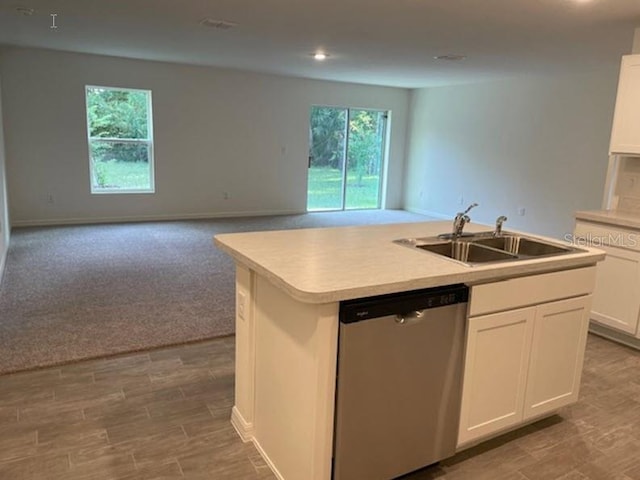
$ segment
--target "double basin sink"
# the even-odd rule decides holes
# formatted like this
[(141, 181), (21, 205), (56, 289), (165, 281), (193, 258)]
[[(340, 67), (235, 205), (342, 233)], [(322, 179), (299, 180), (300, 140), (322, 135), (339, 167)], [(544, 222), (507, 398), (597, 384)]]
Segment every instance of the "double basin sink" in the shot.
[(459, 237), (455, 238), (448, 234), (432, 237), (414, 238), (395, 240), (397, 244), (429, 252), (470, 265), (474, 265), (497, 262), (514, 261), (573, 253), (585, 251), (574, 247), (550, 242), (539, 239), (508, 232), (504, 232), (497, 237), (492, 230), (487, 232), (466, 233)]

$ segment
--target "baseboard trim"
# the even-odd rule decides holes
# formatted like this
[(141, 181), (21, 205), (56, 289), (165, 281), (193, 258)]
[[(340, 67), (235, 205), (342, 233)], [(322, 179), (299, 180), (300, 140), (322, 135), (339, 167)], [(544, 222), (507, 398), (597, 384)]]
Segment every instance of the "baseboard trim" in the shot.
[(307, 211), (291, 210), (273, 210), (271, 211), (252, 211), (218, 212), (185, 214), (153, 215), (122, 216), (97, 218), (91, 217), (64, 218), (50, 219), (17, 220), (12, 222), (12, 227), (54, 226), (59, 225), (97, 224), (116, 223), (166, 221), (192, 220), (237, 217), (251, 217), (264, 216), (305, 214)]
[(0, 256), (0, 284), (1, 286), (3, 280), (5, 271), (7, 255), (8, 251), (8, 244), (7, 247), (4, 251)]
[(247, 422), (235, 405), (232, 408), (231, 423), (234, 428), (244, 443), (254, 440), (254, 427), (253, 423)]
[(252, 442), (265, 462), (274, 474), (279, 480), (284, 480), (284, 477), (283, 477), (265, 451), (257, 440), (254, 435), (254, 427), (253, 423), (247, 422), (239, 411), (236, 406), (232, 406), (231, 423), (234, 428), (244, 443)]
[(589, 332), (599, 336), (625, 345), (635, 349), (640, 350), (640, 339), (634, 337), (630, 334), (627, 334), (608, 327), (591, 320), (589, 327)]
[(404, 210), (409, 212), (427, 216), (436, 219), (440, 219), (449, 220), (452, 218), (451, 215), (448, 215), (428, 210), (417, 208), (409, 207), (405, 207)]
[(279, 480), (285, 480), (283, 475), (277, 469), (258, 441), (254, 437), (253, 443), (256, 448), (265, 462), (269, 467), (275, 476)]

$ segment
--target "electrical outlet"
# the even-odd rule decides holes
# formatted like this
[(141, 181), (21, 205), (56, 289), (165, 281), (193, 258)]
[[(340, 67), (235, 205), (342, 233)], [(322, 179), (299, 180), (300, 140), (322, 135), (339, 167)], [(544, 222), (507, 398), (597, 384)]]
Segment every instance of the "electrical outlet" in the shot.
[(230, 197), (230, 196), (229, 192), (225, 192), (227, 191), (223, 192), (223, 198), (224, 200), (228, 200)]
[(518, 207), (518, 208), (517, 212), (519, 216), (525, 216), (526, 211), (525, 207)]
[(47, 194), (46, 198), (46, 202), (49, 204), (54, 204), (54, 198), (53, 194)]
[(237, 297), (237, 314), (240, 319), (244, 320), (245, 318), (245, 309), (246, 295), (242, 292), (238, 292)]

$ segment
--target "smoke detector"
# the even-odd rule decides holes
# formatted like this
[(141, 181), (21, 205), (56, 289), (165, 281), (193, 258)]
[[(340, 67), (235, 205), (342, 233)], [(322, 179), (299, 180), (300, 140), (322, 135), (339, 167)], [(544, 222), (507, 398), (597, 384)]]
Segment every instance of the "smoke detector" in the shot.
[(223, 30), (228, 30), (237, 27), (238, 23), (230, 21), (210, 18), (204, 18), (198, 23), (201, 25), (207, 27)]

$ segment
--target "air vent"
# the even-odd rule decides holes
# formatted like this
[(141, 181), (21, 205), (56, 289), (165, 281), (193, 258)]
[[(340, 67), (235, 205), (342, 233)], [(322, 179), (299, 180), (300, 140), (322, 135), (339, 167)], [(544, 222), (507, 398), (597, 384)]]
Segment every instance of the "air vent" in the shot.
[(25, 16), (30, 16), (34, 15), (35, 11), (33, 8), (23, 7), (16, 7), (15, 10), (18, 14)]
[(200, 21), (200, 25), (207, 27), (223, 30), (228, 30), (234, 28), (238, 26), (238, 24), (234, 22), (225, 20), (221, 20), (210, 18), (205, 18)]
[(439, 55), (434, 57), (434, 59), (438, 60), (449, 61), (461, 61), (467, 59), (466, 55), (454, 54), (447, 54), (443, 55)]

